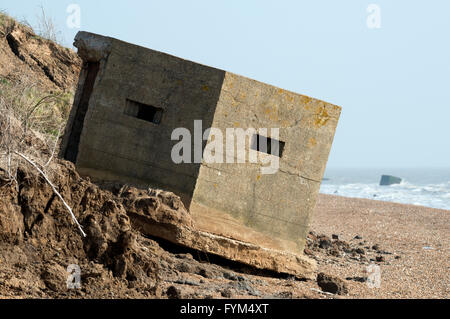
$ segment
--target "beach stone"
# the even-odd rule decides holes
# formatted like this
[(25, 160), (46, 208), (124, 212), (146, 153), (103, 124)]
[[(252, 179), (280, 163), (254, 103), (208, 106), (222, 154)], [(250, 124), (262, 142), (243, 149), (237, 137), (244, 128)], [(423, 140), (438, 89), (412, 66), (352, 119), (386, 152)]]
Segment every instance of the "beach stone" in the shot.
[(317, 282), (322, 291), (327, 292), (334, 294), (343, 295), (348, 293), (348, 289), (347, 286), (343, 280), (337, 277), (325, 274), (326, 273), (319, 273), (317, 277)]
[(201, 285), (197, 282), (191, 280), (185, 279), (181, 279), (174, 282), (177, 284), (193, 286), (197, 286)]
[(308, 248), (305, 248), (304, 250), (304, 254), (309, 256), (313, 256), (314, 255), (312, 250)]
[(224, 272), (223, 275), (224, 278), (230, 280), (234, 281), (238, 281), (238, 276), (235, 275), (235, 274), (227, 272)]
[(233, 288), (234, 288), (239, 291), (246, 293), (253, 296), (260, 296), (261, 294), (258, 290), (254, 289), (248, 282), (244, 281), (239, 281), (232, 284)]
[(362, 256), (361, 255), (360, 262), (364, 263), (368, 262), (368, 259), (366, 257)]
[(232, 293), (231, 289), (226, 289), (221, 291), (221, 296), (225, 298), (230, 298), (232, 297)]
[(194, 266), (186, 262), (181, 262), (183, 263), (178, 264), (175, 266), (176, 270), (177, 270), (183, 273), (194, 273), (195, 271), (195, 270)]
[(311, 240), (312, 242), (316, 242), (318, 240), (317, 235), (315, 232), (311, 231), (307, 236), (307, 239)]
[(331, 241), (327, 236), (323, 236), (323, 237), (319, 239), (319, 247), (323, 249), (327, 249), (331, 247), (332, 246), (332, 242)]
[(179, 254), (175, 255), (176, 258), (181, 259), (186, 259), (193, 260), (193, 256), (189, 253), (185, 254)]
[(200, 268), (199, 270), (198, 268), (197, 274), (205, 278), (213, 278), (214, 276), (212, 272), (204, 268)]
[(169, 299), (180, 299), (181, 297), (181, 293), (179, 289), (174, 286), (170, 286), (167, 290), (167, 292), (166, 293)]
[(355, 276), (357, 277), (347, 277), (346, 280), (359, 282), (363, 283), (368, 281), (366, 280), (369, 278), (365, 277), (359, 277)]
[(293, 297), (293, 293), (290, 291), (282, 291), (284, 292), (280, 292), (273, 295), (273, 299), (292, 299)]
[(339, 251), (340, 250), (335, 249), (337, 248), (333, 248), (329, 250), (329, 254), (336, 257), (340, 257), (341, 255)]

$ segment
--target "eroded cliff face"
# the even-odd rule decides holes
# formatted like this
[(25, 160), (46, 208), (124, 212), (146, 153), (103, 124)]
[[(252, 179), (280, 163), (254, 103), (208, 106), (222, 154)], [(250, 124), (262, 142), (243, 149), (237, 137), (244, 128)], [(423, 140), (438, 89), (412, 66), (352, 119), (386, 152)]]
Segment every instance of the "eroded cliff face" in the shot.
[(34, 78), (42, 87), (48, 91), (56, 90), (71, 91), (75, 88), (82, 64), (81, 60), (73, 50), (61, 46), (52, 41), (40, 37), (35, 34), (31, 28), (18, 23), (12, 19), (0, 13), (0, 77), (13, 81), (20, 80), (20, 78), (25, 76)]

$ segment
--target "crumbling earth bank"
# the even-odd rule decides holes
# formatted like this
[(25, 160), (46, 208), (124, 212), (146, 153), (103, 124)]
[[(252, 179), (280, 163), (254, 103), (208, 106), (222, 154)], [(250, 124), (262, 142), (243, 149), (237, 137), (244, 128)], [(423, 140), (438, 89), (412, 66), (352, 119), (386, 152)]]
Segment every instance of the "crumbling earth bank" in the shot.
[[(256, 279), (257, 270), (239, 264), (225, 267), (210, 262), (212, 255), (193, 250), (187, 250), (175, 245), (161, 248), (162, 242), (147, 238), (134, 226), (129, 216), (141, 216), (148, 225), (154, 224), (168, 231), (174, 230), (171, 236), (184, 235), (176, 231), (189, 229), (193, 224), (190, 216), (178, 196), (168, 192), (153, 190), (143, 190), (117, 185), (108, 185), (110, 191), (103, 189), (78, 175), (72, 163), (59, 160), (51, 166), (54, 184), (63, 197), (72, 208), (77, 219), (82, 224), (87, 237), (83, 238), (62, 203), (54, 194), (51, 188), (40, 175), (24, 163), (20, 165), (17, 174), (17, 184), (6, 182), (0, 171), (0, 296), (19, 298), (35, 297), (78, 298), (163, 298), (172, 296), (173, 286), (177, 286), (180, 298), (230, 297), (247, 296), (260, 297), (277, 293), (279, 287), (271, 287), (263, 278), (250, 280), (250, 275)], [(77, 264), (81, 269), (82, 290), (67, 290), (67, 266)], [(265, 295), (256, 285), (267, 289)], [(230, 269), (238, 270), (241, 275)]]
[(35, 34), (32, 29), (16, 22), (12, 19), (7, 27), (0, 25), (0, 76), (15, 82), (25, 75), (37, 80), (41, 87), (47, 90), (57, 90), (70, 91), (75, 87), (82, 63), (81, 60), (73, 50), (61, 46), (52, 41), (40, 37)]
[[(0, 170), (0, 297), (15, 298), (234, 298), (244, 297), (261, 298), (317, 298), (326, 297), (317, 288), (328, 290), (328, 284), (322, 287), (314, 280), (300, 281), (291, 276), (261, 271), (251, 267), (222, 260), (216, 263), (213, 255), (175, 245), (163, 240), (146, 237), (139, 221), (144, 221), (147, 226), (169, 231), (182, 242), (184, 231), (193, 225), (189, 214), (178, 197), (172, 193), (154, 190), (141, 190), (119, 185), (102, 185), (103, 189), (78, 175), (71, 162), (59, 161), (52, 165), (54, 183), (70, 206), (88, 236), (83, 238), (63, 205), (43, 178), (25, 164), (20, 165), (17, 176), (17, 185), (6, 182)], [(361, 263), (363, 257), (374, 258), (383, 252), (324, 236), (310, 233), (308, 237), (308, 248), (304, 251), (321, 264), (337, 254), (344, 261)], [(82, 288), (78, 290), (67, 289), (67, 266), (77, 264), (81, 269)], [(346, 287), (333, 293), (347, 294)], [(333, 278), (326, 282), (337, 282)], [(359, 278), (346, 278), (351, 281)]]
[[(75, 215), (84, 227), (87, 237), (83, 239), (71, 220), (63, 204), (57, 199), (49, 185), (42, 178), (24, 166), (19, 167), (17, 178), (17, 185), (2, 183), (0, 189), (0, 245), (3, 246), (0, 252), (0, 266), (12, 272), (8, 277), (8, 271), (4, 272), (0, 285), (0, 296), (2, 286), (6, 288), (11, 285), (24, 293), (39, 296), (41, 292), (40, 288), (45, 287), (56, 293), (67, 291), (66, 282), (67, 275), (66, 267), (71, 264), (78, 264), (83, 270), (84, 279), (88, 281), (99, 281), (103, 292), (105, 282), (117, 287), (112, 292), (135, 281), (151, 294), (158, 281), (158, 263), (157, 244), (148, 242), (132, 229), (125, 208), (116, 196), (81, 178), (69, 162), (59, 162), (56, 184), (61, 194), (72, 208)], [(26, 276), (35, 276), (34, 284), (30, 286)], [(18, 273), (18, 269), (24, 269), (24, 274)], [(95, 288), (95, 283), (89, 287)], [(153, 246), (155, 251), (149, 250)]]

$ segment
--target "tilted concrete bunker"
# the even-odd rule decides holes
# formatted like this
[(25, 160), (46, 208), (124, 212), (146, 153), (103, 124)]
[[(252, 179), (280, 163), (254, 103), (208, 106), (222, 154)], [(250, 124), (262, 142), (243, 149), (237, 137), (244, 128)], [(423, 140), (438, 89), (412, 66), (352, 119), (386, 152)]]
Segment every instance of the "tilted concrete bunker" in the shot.
[[(80, 31), (76, 37), (75, 44), (84, 63), (73, 107), (61, 148), (61, 157), (74, 162), (81, 173), (96, 179), (118, 181), (161, 188), (180, 195), (193, 216), (198, 230), (271, 249), (301, 255), (311, 216), (319, 190), (341, 109), (337, 106), (313, 98), (290, 92), (244, 77), (110, 38)], [(194, 120), (202, 120), (203, 129), (214, 127), (225, 132), (227, 128), (279, 128), (279, 139), (282, 151), (279, 155), (279, 170), (274, 174), (261, 174), (260, 164), (250, 163), (174, 163), (171, 157), (172, 148), (178, 142), (170, 140), (173, 130), (182, 127), (194, 132)], [(257, 153), (249, 137), (246, 149)], [(276, 156), (269, 153), (264, 156)]]

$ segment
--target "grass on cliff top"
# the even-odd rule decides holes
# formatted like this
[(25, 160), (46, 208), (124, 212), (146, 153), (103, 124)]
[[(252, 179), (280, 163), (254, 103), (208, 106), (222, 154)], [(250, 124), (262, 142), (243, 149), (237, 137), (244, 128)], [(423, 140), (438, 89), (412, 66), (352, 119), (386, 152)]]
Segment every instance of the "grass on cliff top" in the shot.
[[(50, 93), (43, 90), (39, 85), (36, 79), (33, 79), (25, 74), (18, 74), (13, 76), (15, 81), (0, 76), (0, 111), (8, 110), (12, 112), (14, 117), (34, 130), (42, 134), (57, 137), (67, 121), (74, 96), (73, 92), (62, 92)], [(34, 32), (27, 22), (21, 23), (11, 17), (0, 9), (0, 36), (6, 36), (17, 24)]]
[[(16, 181), (17, 169), (21, 160), (16, 154), (23, 154), (36, 163), (48, 176), (52, 177), (51, 162), (56, 156), (58, 145), (66, 124), (73, 101), (74, 92), (50, 91), (43, 87), (38, 78), (31, 73), (12, 68), (7, 75), (0, 75), (0, 179), (11, 182)], [(5, 38), (17, 27), (29, 32), (31, 37), (35, 36), (33, 30), (26, 22), (20, 23), (3, 12), (0, 12), (0, 35), (1, 45), (7, 45)], [(5, 60), (5, 63), (13, 64), (18, 62)]]
[(0, 10), (0, 35), (5, 36), (8, 32), (8, 30), (17, 22), (9, 16), (7, 14)]
[(12, 20), (12, 18), (11, 18), (2, 10), (0, 10), (0, 25), (3, 25), (6, 21), (7, 20)]
[(50, 164), (56, 156), (60, 139), (65, 127), (73, 97), (73, 93), (49, 93), (44, 91), (24, 75), (19, 81), (13, 81), (0, 77), (0, 180), (11, 182), (16, 181), (18, 168), (21, 161), (17, 154), (22, 154), (31, 160), (49, 176), (53, 179), (54, 173)]
[(0, 36), (5, 36), (12, 30), (15, 25), (20, 25), (23, 29), (28, 29), (32, 37), (38, 38), (51, 41), (63, 46), (63, 37), (61, 31), (57, 30), (56, 25), (51, 17), (47, 15), (43, 7), (41, 7), (40, 15), (37, 15), (37, 25), (34, 27), (26, 20), (19, 21), (15, 19), (8, 15), (5, 11), (0, 9)]

